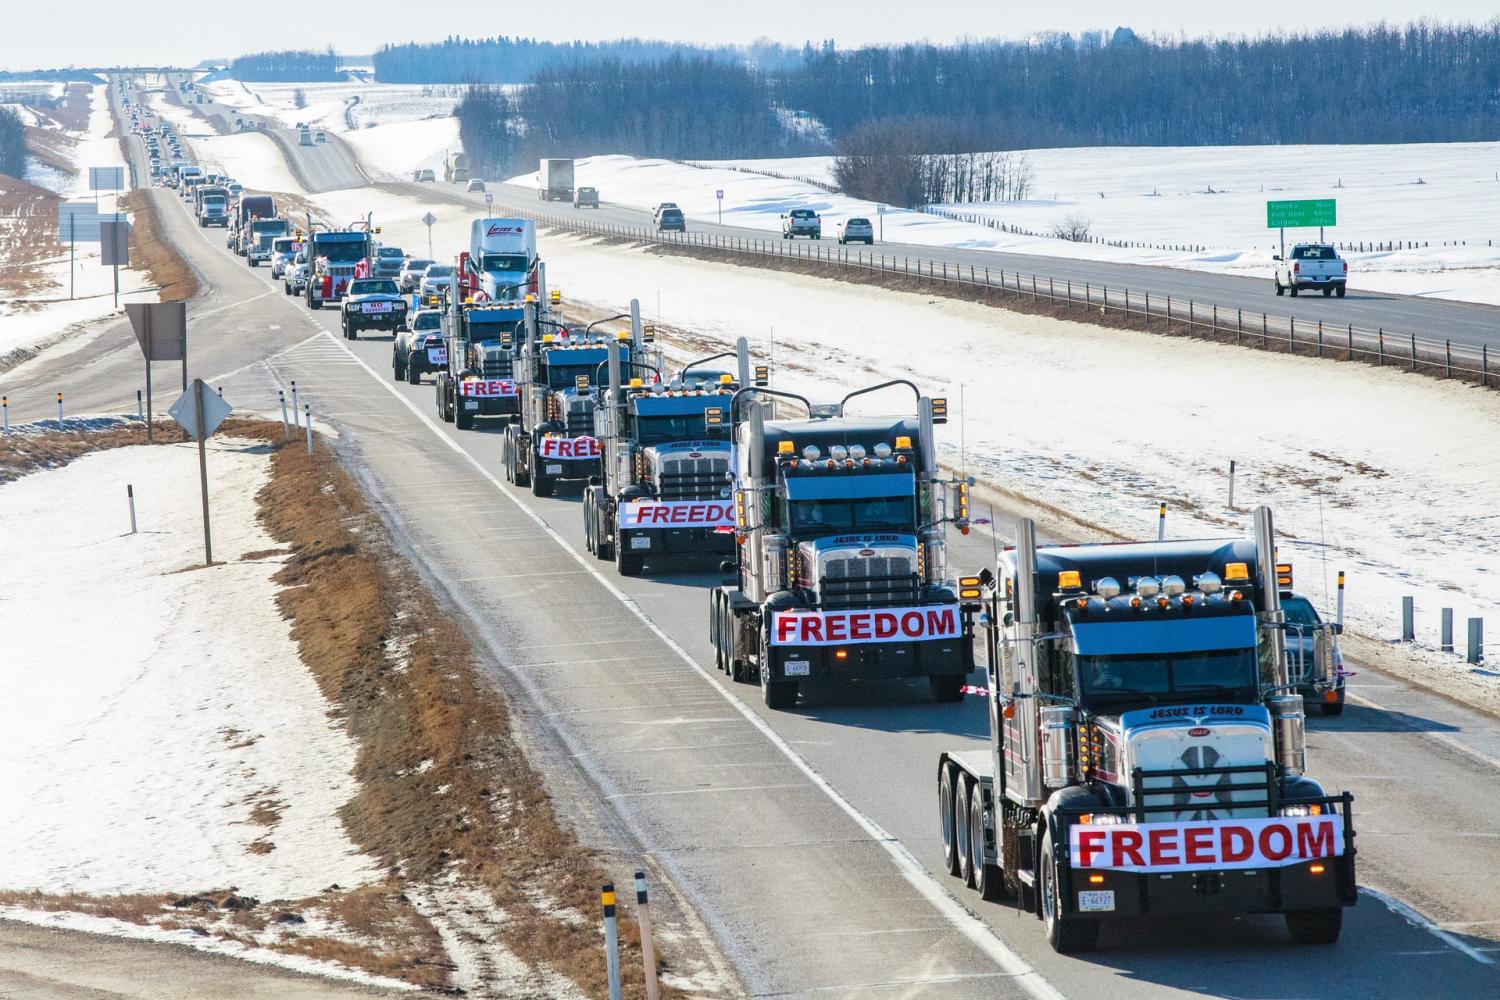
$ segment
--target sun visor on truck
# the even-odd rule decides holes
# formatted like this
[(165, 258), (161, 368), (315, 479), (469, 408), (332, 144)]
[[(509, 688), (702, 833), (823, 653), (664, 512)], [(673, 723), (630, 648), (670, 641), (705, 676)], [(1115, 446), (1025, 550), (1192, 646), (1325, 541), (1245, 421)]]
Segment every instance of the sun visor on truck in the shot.
[(1153, 621), (1135, 618), (1113, 623), (1089, 622), (1073, 622), (1073, 633), (1078, 655), (1091, 656), (1159, 653), (1166, 654), (1251, 648), (1256, 645), (1256, 621), (1252, 614)]
[(792, 500), (844, 499), (910, 496), (914, 491), (915, 476), (908, 473), (857, 474), (843, 475), (836, 470), (827, 474), (795, 475), (787, 479), (788, 498)]

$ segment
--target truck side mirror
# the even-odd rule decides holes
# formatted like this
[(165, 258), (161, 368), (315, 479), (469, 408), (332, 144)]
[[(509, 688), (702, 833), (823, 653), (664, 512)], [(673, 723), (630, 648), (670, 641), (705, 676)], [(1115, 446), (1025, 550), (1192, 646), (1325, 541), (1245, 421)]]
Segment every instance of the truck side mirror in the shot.
[(1334, 635), (1342, 635), (1344, 631), (1344, 627), (1343, 623), (1334, 622), (1331, 627)]
[(1284, 259), (1279, 255), (1273, 255), (1273, 261), (1280, 262)]

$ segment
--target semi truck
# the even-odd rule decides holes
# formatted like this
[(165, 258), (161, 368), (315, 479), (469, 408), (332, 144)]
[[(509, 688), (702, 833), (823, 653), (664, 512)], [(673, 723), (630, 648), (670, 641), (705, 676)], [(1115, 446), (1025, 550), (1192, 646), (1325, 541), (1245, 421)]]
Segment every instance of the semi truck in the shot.
[[(601, 447), (601, 476), (584, 491), (583, 506), (586, 547), (601, 560), (613, 560), (622, 576), (641, 575), (648, 559), (700, 555), (728, 556), (733, 550), (732, 506), (725, 495), (731, 457), (725, 413), (734, 390), (751, 383), (746, 339), (740, 337), (735, 352), (715, 355), (688, 364), (671, 384), (660, 381), (655, 370), (642, 364), (623, 371), (616, 356), (611, 356), (607, 391), (595, 416)], [(737, 374), (725, 372), (709, 380), (694, 380), (693, 373), (722, 358), (735, 358)]]
[[(520, 395), (518, 419), (507, 426), (502, 448), (506, 478), (519, 486), (529, 486), (536, 497), (552, 496), (559, 481), (588, 482), (599, 475), (601, 452), (595, 420), (600, 391), (610, 389), (610, 371), (629, 370), (644, 363), (644, 347), (638, 321), (630, 333), (621, 333), (617, 339), (543, 332), (531, 312), (515, 375)], [(607, 384), (600, 386), (595, 380), (602, 377)], [(638, 308), (633, 301), (632, 310), (638, 317)]]
[(546, 201), (558, 200), (571, 202), (573, 200), (575, 179), (574, 163), (573, 159), (541, 159), (539, 169), (539, 199)]
[(256, 267), (263, 262), (269, 263), (273, 255), (272, 247), (275, 239), (289, 235), (291, 230), (287, 219), (275, 217), (259, 217), (251, 220), (244, 231), (245, 253), (248, 267)]
[(456, 423), (459, 430), (471, 429), (478, 418), (512, 419), (519, 413), (519, 393), (515, 379), (515, 361), (519, 344), (524, 337), (527, 304), (472, 303), (451, 298), (443, 318), (444, 335), (447, 346), (445, 366), (437, 372), (435, 383), (438, 414), (444, 421)]
[[(734, 559), (725, 566), (738, 578), (710, 593), (710, 634), (719, 668), (738, 680), (758, 679), (766, 705), (774, 710), (794, 707), (803, 680), (841, 685), (854, 681), (926, 678), (936, 701), (958, 701), (974, 662), (974, 623), (947, 571), (946, 525), (968, 530), (968, 482), (939, 477), (933, 427), (946, 421), (946, 400), (924, 397), (912, 382), (897, 379), (853, 392), (837, 403), (815, 405), (800, 395), (759, 387), (741, 387), (732, 398), (730, 413), (734, 446), (733, 499), (737, 542)], [(859, 397), (890, 389), (911, 391), (916, 412), (892, 417), (856, 416), (848, 409)]]
[[(1287, 620), (1279, 599), (1271, 510), (1261, 506), (1254, 514), (1254, 538), (1037, 546), (1032, 521), (1018, 521), (1015, 546), (1001, 553), (996, 571), (960, 579), (960, 598), (979, 600), (987, 662), (988, 748), (940, 754), (936, 777), (945, 868), (988, 900), (1012, 898), (1043, 921), (1049, 942), (1060, 954), (1094, 949), (1102, 925), (1151, 914), (1280, 913), (1296, 942), (1324, 945), (1338, 940), (1343, 909), (1357, 900), (1352, 796), (1328, 793), (1306, 773), (1303, 698), (1287, 671)], [(1313, 683), (1326, 691), (1335, 681), (1325, 644)]]
[(196, 209), (195, 213), (200, 227), (216, 226), (229, 227), (229, 193), (225, 187), (216, 185), (201, 185), (194, 192)]
[(310, 309), (320, 309), (324, 303), (341, 301), (351, 281), (369, 273), (369, 260), (374, 252), (374, 234), (368, 222), (342, 231), (318, 227), (309, 216), (307, 223), (307, 243), (308, 277), (305, 291), (306, 303)]
[(522, 300), (526, 294), (540, 295), (541, 290), (537, 270), (538, 260), (535, 226), (528, 220), (512, 218), (480, 218), (472, 221), (470, 246), (468, 252), (460, 255), (458, 265), (460, 300), (496, 303)]
[(250, 233), (250, 221), (259, 218), (274, 218), (277, 214), (274, 199), (271, 195), (242, 195), (234, 209), (230, 219), (229, 231), (226, 235), (226, 244), (240, 256), (245, 256), (248, 249)]
[(445, 182), (466, 182), (471, 178), (468, 159), (465, 153), (450, 153), (445, 157), (443, 169)]

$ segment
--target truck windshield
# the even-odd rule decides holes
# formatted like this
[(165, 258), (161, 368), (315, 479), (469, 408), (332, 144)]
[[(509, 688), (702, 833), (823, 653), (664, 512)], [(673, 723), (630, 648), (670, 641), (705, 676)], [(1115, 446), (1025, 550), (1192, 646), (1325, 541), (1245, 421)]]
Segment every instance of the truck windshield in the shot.
[(728, 426), (705, 427), (703, 414), (688, 415), (656, 416), (635, 417), (635, 436), (638, 443), (645, 446), (692, 440), (727, 440)]
[(363, 259), (367, 256), (366, 245), (363, 240), (353, 241), (339, 241), (335, 242), (319, 240), (316, 245), (316, 254), (321, 257), (325, 257), (331, 262), (356, 262)]
[(286, 222), (283, 220), (260, 220), (258, 219), (253, 222), (252, 231), (258, 234), (263, 233), (284, 233), (286, 229)]
[(395, 282), (387, 279), (379, 280), (358, 280), (351, 282), (349, 294), (354, 295), (397, 295), (398, 291)]
[(1295, 260), (1331, 260), (1337, 258), (1337, 251), (1331, 246), (1301, 246), (1294, 248), (1291, 257)]
[(566, 365), (550, 364), (546, 365), (549, 388), (560, 390), (575, 387), (577, 376), (583, 375), (589, 376), (591, 384), (598, 364)]
[(914, 522), (913, 496), (847, 500), (795, 500), (790, 502), (790, 526), (793, 534), (799, 536), (815, 535), (826, 532), (844, 533), (907, 532), (912, 530)]
[(1169, 654), (1152, 653), (1121, 655), (1077, 656), (1077, 672), (1084, 699), (1154, 703), (1163, 701), (1216, 699), (1243, 700), (1253, 697), (1257, 689), (1258, 669), (1255, 649), (1238, 649)]
[(483, 270), (490, 273), (509, 272), (525, 272), (528, 267), (528, 257), (524, 254), (486, 254), (483, 258)]

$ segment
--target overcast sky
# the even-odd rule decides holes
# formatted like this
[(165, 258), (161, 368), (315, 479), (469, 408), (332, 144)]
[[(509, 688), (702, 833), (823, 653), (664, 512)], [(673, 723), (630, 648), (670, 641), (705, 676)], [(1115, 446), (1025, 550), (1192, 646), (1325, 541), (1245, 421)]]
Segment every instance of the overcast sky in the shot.
[(763, 36), (790, 43), (831, 38), (840, 46), (922, 39), (946, 43), (962, 36), (1018, 38), (1042, 30), (1077, 31), (1127, 25), (1142, 33), (1205, 35), (1259, 34), (1276, 27), (1291, 31), (1385, 20), (1403, 24), (1418, 14), (1447, 21), (1490, 21), (1500, 12), (1494, 0), (1436, 0), (1424, 6), (1405, 0), (1366, 0), (1358, 4), (1224, 2), (1220, 0), (1077, 0), (1056, 4), (1021, 4), (1004, 0), (948, 0), (939, 4), (889, 0), (762, 0), (732, 5), (690, 0), (545, 0), (516, 4), (445, 4), (414, 0), (363, 0), (324, 7), (255, 2), (191, 4), (129, 3), (118, 0), (3, 0), (4, 41), (0, 43), (0, 67), (10, 69), (84, 65), (180, 65), (292, 45), (321, 48), (331, 44), (343, 54), (368, 54), (385, 43), (434, 40), (450, 35), (510, 34), (558, 40), (640, 37), (737, 44)]

